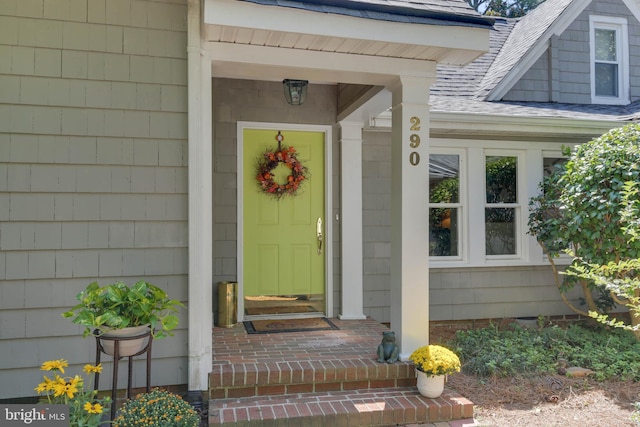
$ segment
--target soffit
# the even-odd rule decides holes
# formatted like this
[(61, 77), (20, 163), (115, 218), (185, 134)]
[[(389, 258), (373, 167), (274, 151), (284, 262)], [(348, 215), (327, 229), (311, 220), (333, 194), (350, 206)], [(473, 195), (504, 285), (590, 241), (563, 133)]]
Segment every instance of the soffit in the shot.
[(474, 59), (483, 53), (482, 51), (462, 50), (454, 50), (448, 47), (428, 46), (416, 44), (402, 43), (315, 35), (269, 30), (259, 30), (218, 25), (206, 25), (206, 39), (210, 42), (216, 42), (284, 48), (380, 57), (423, 60), (456, 65), (462, 65)]

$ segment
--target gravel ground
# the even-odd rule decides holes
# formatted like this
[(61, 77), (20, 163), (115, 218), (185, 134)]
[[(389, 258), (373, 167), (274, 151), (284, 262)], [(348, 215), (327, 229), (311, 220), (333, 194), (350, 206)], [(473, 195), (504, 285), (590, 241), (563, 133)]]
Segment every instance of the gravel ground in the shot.
[(475, 403), (475, 418), (478, 426), (506, 426), (510, 427), (523, 426), (531, 427), (536, 426), (545, 427), (554, 426), (605, 427), (640, 426), (640, 423), (633, 421), (634, 402), (640, 402), (640, 383), (615, 381), (600, 382), (585, 378), (570, 378), (558, 375), (529, 378), (506, 378), (481, 381), (475, 377), (462, 374), (451, 375), (448, 385)]

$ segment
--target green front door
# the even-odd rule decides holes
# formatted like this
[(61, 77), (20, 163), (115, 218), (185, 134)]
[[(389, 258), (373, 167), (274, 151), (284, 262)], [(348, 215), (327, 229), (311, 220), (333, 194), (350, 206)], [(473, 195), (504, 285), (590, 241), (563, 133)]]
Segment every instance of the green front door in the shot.
[[(282, 147), (293, 147), (299, 163), (306, 168), (303, 179), (295, 194), (288, 194), (278, 197), (262, 188), (258, 179), (259, 163), (266, 152), (278, 152), (277, 130), (243, 129), (243, 281), (244, 297), (273, 297), (324, 298), (325, 289), (324, 194), (324, 152), (325, 136), (324, 132), (282, 130)], [(292, 171), (284, 162), (280, 162), (271, 172), (274, 183), (285, 186)], [(280, 314), (277, 308), (269, 314)]]

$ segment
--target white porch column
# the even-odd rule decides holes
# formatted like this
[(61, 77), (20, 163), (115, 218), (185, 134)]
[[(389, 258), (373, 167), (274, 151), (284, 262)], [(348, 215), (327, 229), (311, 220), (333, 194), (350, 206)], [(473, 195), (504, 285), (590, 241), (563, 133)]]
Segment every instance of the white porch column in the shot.
[(188, 328), (189, 368), (188, 387), (189, 391), (208, 390), (208, 375), (211, 371), (212, 355), (212, 228), (212, 92), (211, 60), (202, 54), (200, 36), (200, 0), (189, 0), (188, 7), (188, 177), (189, 276), (188, 281)]
[(363, 122), (339, 122), (341, 129), (341, 221), (341, 255), (342, 259), (341, 308), (338, 318), (349, 320), (366, 318), (363, 311), (363, 247), (362, 194), (362, 136)]
[(391, 257), (391, 328), (396, 334), (402, 360), (407, 360), (413, 350), (420, 346), (428, 344), (429, 336), (429, 295), (428, 230), (429, 108), (428, 104), (429, 88), (435, 79), (422, 77), (401, 77), (389, 88), (392, 93), (392, 156)]

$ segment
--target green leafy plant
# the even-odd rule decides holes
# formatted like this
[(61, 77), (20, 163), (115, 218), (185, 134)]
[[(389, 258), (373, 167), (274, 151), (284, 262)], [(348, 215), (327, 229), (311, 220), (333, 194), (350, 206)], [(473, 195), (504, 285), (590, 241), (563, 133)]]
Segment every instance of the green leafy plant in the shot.
[[(44, 362), (41, 367), (41, 371), (50, 371), (55, 373), (54, 378), (44, 375), (43, 380), (35, 389), (39, 395), (45, 395), (49, 404), (64, 404), (69, 406), (69, 427), (98, 427), (101, 423), (102, 413), (108, 409), (111, 402), (107, 396), (101, 400), (98, 396), (98, 392), (91, 387), (91, 383), (86, 384), (84, 378), (78, 375), (64, 377), (60, 375), (65, 373), (64, 367), (68, 367), (68, 362), (64, 359), (59, 359)], [(87, 364), (83, 370), (90, 380), (93, 373), (99, 373), (103, 370), (101, 364), (95, 366)]]
[(640, 361), (637, 356), (640, 351), (640, 344), (630, 332), (622, 330), (611, 330), (599, 325), (589, 328), (577, 325), (571, 325), (566, 328), (552, 326), (539, 329), (527, 329), (511, 323), (510, 327), (500, 330), (495, 325), (482, 329), (463, 331), (458, 331), (451, 344), (461, 359), (463, 372), (481, 377), (504, 377), (508, 376), (549, 374), (556, 371), (558, 359), (565, 359), (570, 366), (578, 366), (592, 370), (597, 381), (611, 378), (630, 379), (640, 382)]
[(456, 372), (460, 372), (461, 367), (459, 358), (456, 354), (447, 348), (439, 345), (428, 345), (416, 349), (410, 356), (410, 360), (418, 370), (425, 373), (430, 376), (441, 375), (448, 375)]
[[(576, 313), (587, 316), (591, 312), (597, 316), (605, 314), (617, 304), (626, 305), (629, 301), (590, 276), (576, 274), (563, 277), (554, 259), (565, 250), (573, 256), (572, 267), (606, 265), (624, 260), (638, 259), (640, 255), (640, 239), (629, 239), (624, 216), (625, 209), (630, 206), (637, 211), (638, 194), (625, 189), (626, 183), (640, 183), (640, 124), (631, 124), (621, 128), (615, 129), (588, 143), (579, 146), (572, 152), (566, 149), (564, 154), (570, 156), (564, 167), (544, 179), (540, 184), (541, 194), (530, 201), (529, 232), (535, 236), (545, 251), (554, 270), (556, 283), (564, 302)], [(586, 310), (576, 307), (564, 294), (576, 285), (580, 286)], [(632, 316), (635, 322), (640, 320), (637, 316)]]
[(200, 423), (200, 418), (194, 409), (178, 395), (159, 389), (155, 389), (148, 393), (143, 393), (139, 394), (133, 399), (125, 402), (113, 422), (113, 427), (135, 427), (139, 426), (156, 427), (198, 427)]
[(84, 333), (85, 337), (96, 332), (99, 336), (109, 329), (120, 329), (132, 326), (150, 325), (154, 338), (162, 338), (172, 334), (172, 330), (176, 328), (178, 324), (177, 309), (184, 306), (181, 302), (169, 298), (165, 291), (145, 281), (140, 281), (131, 286), (121, 282), (116, 282), (102, 287), (96, 282), (89, 284), (85, 290), (79, 293), (75, 298), (81, 302), (61, 315), (66, 318), (73, 318), (72, 322), (85, 327)]

